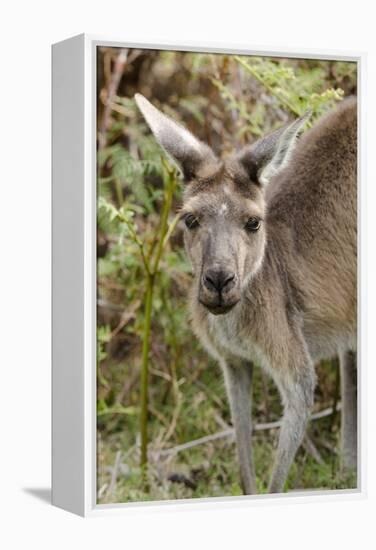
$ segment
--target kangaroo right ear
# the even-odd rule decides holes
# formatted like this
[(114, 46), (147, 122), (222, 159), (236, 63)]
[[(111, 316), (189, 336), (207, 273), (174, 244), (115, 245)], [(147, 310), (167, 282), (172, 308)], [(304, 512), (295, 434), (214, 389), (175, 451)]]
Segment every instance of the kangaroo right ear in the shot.
[(293, 122), (279, 129), (259, 140), (250, 146), (244, 148), (238, 156), (238, 158), (254, 181), (263, 185), (267, 185), (274, 175), (280, 172), (283, 168), (287, 166), (291, 158), (292, 153), (296, 144), (297, 137), (300, 132), (311, 115), (311, 111), (307, 111), (304, 115)]
[(215, 159), (214, 153), (208, 146), (200, 141), (181, 125), (171, 119), (156, 108), (143, 96), (137, 93), (135, 99), (137, 105), (144, 117), (156, 139), (164, 149), (178, 164), (181, 169), (186, 180), (190, 180), (195, 176), (200, 165), (205, 161)]

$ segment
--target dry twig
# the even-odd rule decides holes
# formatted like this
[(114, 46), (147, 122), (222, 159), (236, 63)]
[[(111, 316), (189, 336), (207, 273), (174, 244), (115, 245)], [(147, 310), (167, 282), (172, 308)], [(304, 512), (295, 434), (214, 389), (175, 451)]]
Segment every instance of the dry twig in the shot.
[[(187, 442), (169, 449), (167, 449), (160, 451), (160, 456), (162, 457), (177, 453), (204, 444), (215, 441), (219, 439), (230, 437), (234, 437), (234, 428), (230, 428), (225, 430)], [(256, 424), (253, 428), (254, 431), (259, 431), (280, 428), (282, 420), (272, 422)], [(330, 407), (316, 413), (312, 414), (310, 420), (313, 421), (329, 416), (333, 413), (333, 408)], [(337, 407), (337, 410), (340, 410), (340, 402)]]
[(119, 449), (116, 454), (114, 466), (111, 473), (111, 479), (107, 492), (108, 496), (112, 496), (115, 490), (118, 472), (119, 471), (121, 455), (121, 451)]
[(316, 461), (318, 464), (322, 465), (324, 464), (324, 460), (322, 459), (321, 455), (311, 439), (310, 439), (308, 435), (306, 435), (304, 439), (302, 444), (307, 453), (311, 455)]
[(128, 48), (121, 48), (115, 62), (114, 69), (111, 75), (111, 79), (108, 88), (108, 93), (105, 102), (103, 114), (98, 134), (98, 141), (99, 149), (103, 149), (107, 143), (107, 132), (110, 126), (112, 105), (113, 99), (117, 92), (128, 58)]

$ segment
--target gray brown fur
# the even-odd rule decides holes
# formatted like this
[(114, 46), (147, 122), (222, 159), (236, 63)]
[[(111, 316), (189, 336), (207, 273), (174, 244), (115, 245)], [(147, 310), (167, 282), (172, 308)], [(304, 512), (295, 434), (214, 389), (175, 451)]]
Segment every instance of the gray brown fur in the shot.
[[(179, 162), (188, 178), (181, 217), (193, 216), (198, 225), (185, 230), (185, 246), (193, 266), (194, 278), (189, 302), (194, 331), (210, 354), (217, 359), (223, 370), (234, 424), (243, 490), (248, 494), (256, 492), (251, 440), (251, 364), (256, 363), (271, 375), (279, 389), (284, 407), (284, 416), (269, 492), (281, 492), (296, 452), (302, 440), (313, 403), (316, 380), (314, 365), (318, 360), (339, 355), (341, 360), (342, 410), (342, 463), (345, 468), (356, 468), (357, 449), (356, 416), (356, 314), (357, 172), (357, 100), (349, 99), (323, 118), (295, 144), (295, 138), (303, 123), (301, 119), (226, 160), (220, 160), (199, 141), (180, 133), (180, 127), (138, 96), (137, 101), (145, 117), (160, 143)], [(259, 229), (250, 231), (245, 229), (249, 218), (261, 221)], [(173, 142), (181, 140), (178, 157), (169, 146), (173, 135)]]

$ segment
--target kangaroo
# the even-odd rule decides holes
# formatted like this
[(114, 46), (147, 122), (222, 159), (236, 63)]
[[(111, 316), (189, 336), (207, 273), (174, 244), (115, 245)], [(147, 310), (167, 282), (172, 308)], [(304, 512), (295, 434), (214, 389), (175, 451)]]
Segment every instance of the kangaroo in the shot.
[(252, 450), (251, 395), (253, 364), (257, 364), (271, 375), (280, 392), (284, 411), (269, 489), (273, 493), (282, 492), (291, 465), (303, 438), (314, 400), (316, 378), (314, 365), (321, 359), (339, 356), (342, 394), (341, 421), (341, 465), (347, 469), (357, 469), (357, 394), (356, 369), (357, 284), (357, 104), (354, 98), (346, 99), (297, 139), (307, 119), (306, 115), (222, 160), (186, 129), (159, 111), (143, 95), (137, 94), (135, 100), (157, 141), (181, 168), (186, 183), (181, 216), (184, 227), (185, 247), (193, 268), (193, 282), (189, 301), (193, 330), (209, 353), (216, 359), (222, 368), (234, 427), (242, 488), (245, 494), (256, 494), (255, 470)]

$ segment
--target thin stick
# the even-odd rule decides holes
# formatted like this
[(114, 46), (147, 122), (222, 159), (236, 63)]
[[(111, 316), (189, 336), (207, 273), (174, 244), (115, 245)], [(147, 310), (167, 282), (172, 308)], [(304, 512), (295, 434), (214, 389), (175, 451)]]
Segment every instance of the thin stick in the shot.
[(98, 138), (99, 149), (103, 149), (107, 143), (107, 132), (110, 122), (113, 99), (117, 92), (124, 69), (127, 62), (128, 54), (128, 49), (121, 48), (115, 62), (114, 69), (108, 89), (108, 95), (106, 99), (100, 128)]
[(308, 435), (306, 435), (304, 439), (302, 444), (307, 453), (311, 455), (316, 461), (318, 464), (323, 465), (324, 463), (323, 459), (322, 459), (321, 455), (311, 439), (310, 439)]
[(113, 495), (113, 494), (115, 490), (118, 472), (119, 471), (121, 455), (121, 451), (119, 449), (116, 454), (114, 466), (112, 470), (111, 476), (111, 480), (109, 485), (107, 493), (109, 496)]
[(102, 498), (102, 497), (108, 486), (108, 485), (106, 482), (100, 489), (98, 492), (98, 499)]
[(162, 249), (163, 251), (172, 234), (180, 218), (180, 214), (176, 214), (169, 226), (167, 231), (163, 240), (162, 247)]
[(127, 227), (132, 240), (139, 248), (143, 263), (145, 270), (150, 277), (150, 267), (149, 260), (145, 257), (144, 244), (139, 238), (134, 229), (132, 225), (126, 217), (118, 210), (117, 215), (120, 221), (124, 223)]
[(168, 163), (163, 161), (166, 173), (164, 202), (163, 203), (159, 233), (159, 239), (153, 262), (151, 259), (148, 260), (143, 256), (146, 272), (145, 322), (144, 323), (142, 356), (141, 379), (141, 388), (140, 405), (141, 409), (140, 420), (141, 444), (141, 454), (140, 463), (142, 474), (144, 491), (148, 491), (148, 425), (147, 421), (148, 413), (148, 392), (150, 339), (155, 279), (157, 276), (165, 242), (165, 237), (168, 231), (168, 217), (171, 207), (172, 199), (176, 183), (175, 172), (169, 168)]
[(147, 466), (148, 460), (147, 456), (148, 438), (148, 426), (147, 422), (148, 408), (148, 389), (149, 367), (149, 353), (150, 343), (151, 321), (154, 281), (154, 276), (147, 274), (147, 284), (145, 304), (145, 316), (143, 338), (141, 377), (141, 389), (140, 402), (141, 410), (140, 421), (141, 443), (141, 456), (140, 463), (142, 471), (144, 489), (148, 490), (147, 471)]
[(164, 201), (162, 209), (160, 231), (160, 238), (157, 246), (152, 273), (155, 274), (158, 272), (161, 256), (166, 243), (172, 232), (168, 233), (168, 215), (170, 211), (171, 207), (172, 200), (176, 184), (175, 172), (172, 170), (164, 159), (162, 159), (167, 175), (167, 183), (165, 193)]
[[(160, 456), (167, 456), (204, 444), (228, 437), (234, 437), (234, 428), (230, 428), (225, 430), (187, 442), (169, 449), (163, 450), (160, 452)], [(282, 419), (273, 422), (256, 424), (253, 428), (254, 431), (262, 431), (272, 429), (280, 428), (283, 420)], [(329, 416), (333, 413), (332, 407), (330, 407), (311, 415), (310, 420), (313, 421)], [(336, 410), (340, 410), (340, 405), (339, 403)]]

